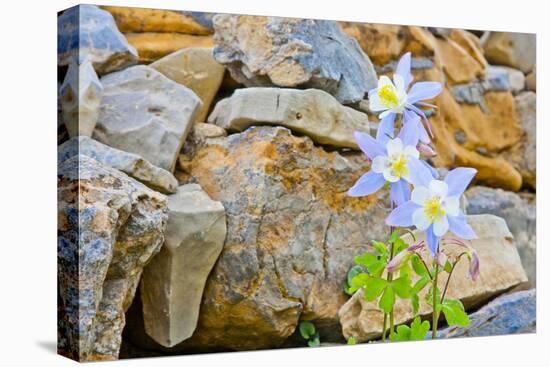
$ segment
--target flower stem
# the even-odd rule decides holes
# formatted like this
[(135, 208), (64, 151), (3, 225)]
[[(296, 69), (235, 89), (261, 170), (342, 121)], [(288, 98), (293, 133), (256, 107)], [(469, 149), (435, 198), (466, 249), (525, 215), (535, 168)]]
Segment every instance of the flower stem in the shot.
[(456, 266), (460, 260), (460, 258), (466, 253), (461, 253), (453, 264), (449, 273), (449, 275), (448, 277), (441, 296), (440, 303), (443, 303), (450, 281), (451, 277)]
[(437, 287), (439, 268), (439, 264), (437, 260), (437, 255), (436, 253), (435, 262), (435, 273), (433, 278), (432, 291), (432, 339), (436, 339), (437, 333), (437, 326), (439, 317), (439, 313), (437, 311)]
[(383, 327), (382, 340), (384, 343), (386, 339), (386, 338), (388, 315), (387, 313), (384, 313)]

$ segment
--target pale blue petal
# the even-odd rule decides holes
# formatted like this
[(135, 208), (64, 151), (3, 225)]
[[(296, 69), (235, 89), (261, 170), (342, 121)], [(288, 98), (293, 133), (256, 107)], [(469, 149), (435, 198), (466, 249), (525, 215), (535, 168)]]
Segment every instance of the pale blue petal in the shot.
[(404, 203), (410, 199), (410, 191), (409, 186), (407, 182), (403, 180), (398, 181), (390, 184), (391, 191), (390, 192), (390, 197), (393, 202), (398, 206)]
[(424, 160), (420, 160), (420, 161), (430, 172), (434, 179), (439, 179), (440, 176), (437, 170)]
[(395, 113), (391, 113), (385, 117), (380, 121), (377, 132), (376, 139), (379, 142), (385, 147), (389, 139), (393, 139), (395, 134), (394, 130), (394, 123), (396, 115)]
[(396, 227), (409, 227), (413, 225), (413, 219), (412, 221), (413, 212), (420, 207), (420, 206), (411, 201), (408, 201), (395, 208), (385, 220), (386, 225)]
[(458, 216), (447, 216), (449, 224), (449, 230), (459, 237), (465, 240), (471, 240), (477, 238), (477, 237), (474, 231), (467, 222), (466, 216), (462, 214)]
[(421, 126), (421, 132), (420, 139), (422, 142), (429, 143), (431, 142), (430, 137), (431, 136), (433, 136), (429, 122), (429, 121), (423, 110), (422, 110), (416, 106), (410, 104), (406, 107), (415, 113), (423, 119), (428, 129), (428, 131), (427, 132), (425, 128), (421, 122), (419, 123)]
[[(418, 144), (420, 133), (418, 124), (413, 121), (409, 121), (403, 124), (403, 128), (399, 132), (398, 136), (402, 141), (404, 146), (409, 146), (407, 145), (416, 146)], [(420, 119), (417, 115), (416, 118), (419, 123)]]
[(431, 171), (419, 160), (412, 157), (409, 157), (407, 161), (408, 168), (409, 172), (409, 179), (411, 183), (415, 186), (421, 186), (428, 187), (430, 182), (433, 178)]
[(366, 196), (376, 192), (385, 184), (385, 180), (382, 174), (380, 174), (370, 171), (363, 175), (362, 175), (352, 188), (348, 190), (347, 196), (357, 197)]
[(437, 252), (438, 249), (439, 239), (434, 233), (433, 228), (433, 223), (426, 231), (426, 241), (429, 249), (433, 256), (435, 256)]
[(395, 73), (401, 75), (404, 81), (405, 87), (406, 91), (408, 87), (413, 79), (413, 77), (411, 73), (411, 53), (407, 51), (401, 58), (398, 63)]
[(444, 181), (448, 186), (448, 196), (461, 196), (477, 172), (477, 169), (471, 168), (460, 167), (452, 170), (448, 173)]
[(413, 104), (419, 101), (433, 98), (440, 94), (442, 90), (442, 86), (440, 82), (428, 81), (426, 82), (419, 82), (414, 84), (411, 88), (408, 94), (408, 98), (407, 99), (408, 103)]
[(436, 109), (439, 108), (436, 105), (421, 101), (416, 102), (416, 106), (417, 105), (425, 107), (428, 107)]
[(384, 146), (367, 133), (363, 132), (359, 132), (355, 131), (354, 134), (355, 139), (357, 143), (360, 148), (371, 160), (380, 155), (385, 155), (386, 151)]

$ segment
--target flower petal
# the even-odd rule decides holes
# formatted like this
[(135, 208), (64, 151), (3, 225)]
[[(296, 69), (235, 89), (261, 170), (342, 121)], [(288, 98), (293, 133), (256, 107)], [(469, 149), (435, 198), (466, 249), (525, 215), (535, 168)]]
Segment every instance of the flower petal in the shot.
[(367, 133), (355, 131), (354, 134), (355, 139), (359, 147), (371, 160), (380, 155), (386, 155), (385, 147), (382, 145), (371, 136)]
[(431, 196), (439, 196), (440, 198), (444, 198), (447, 196), (448, 190), (448, 186), (444, 181), (436, 180), (431, 180), (428, 187), (430, 191)]
[(430, 164), (423, 160), (420, 160), (420, 161), (430, 172), (434, 179), (439, 179), (439, 175), (440, 176), (437, 170), (430, 165)]
[(426, 241), (431, 253), (435, 256), (437, 252), (439, 241), (439, 237), (437, 237), (434, 233), (433, 229), (433, 225), (426, 230)]
[(386, 225), (390, 226), (399, 227), (408, 227), (413, 226), (412, 215), (415, 210), (420, 207), (412, 201), (408, 201), (395, 208), (389, 215), (385, 221)]
[(378, 81), (378, 88), (380, 88), (388, 84), (393, 86), (393, 81), (392, 83), (391, 79), (387, 76), (384, 75), (380, 77)]
[(348, 196), (357, 197), (369, 195), (377, 191), (384, 185), (385, 181), (383, 176), (372, 171), (370, 171), (363, 175), (362, 175), (352, 188), (347, 193)]
[[(411, 72), (411, 54), (412, 53), (408, 52), (402, 56), (397, 65), (396, 69), (395, 74), (399, 75), (403, 78), (404, 84), (405, 89), (407, 89), (411, 82), (413, 78)], [(395, 80), (395, 75), (394, 78)]]
[(431, 142), (430, 137), (431, 136), (433, 136), (428, 119), (424, 112), (419, 108), (414, 105), (410, 104), (407, 104), (407, 109), (411, 110), (416, 114), (421, 117), (428, 129), (427, 132), (423, 123), (419, 121), (420, 127), (419, 128), (421, 132), (420, 135), (420, 139), (422, 142), (429, 143)]
[(402, 153), (403, 149), (403, 143), (401, 139), (400, 138), (397, 138), (389, 140), (386, 146), (387, 151), (387, 155), (391, 157), (392, 156), (396, 156)]
[(395, 113), (390, 113), (381, 120), (378, 126), (377, 134), (375, 139), (385, 146), (389, 140), (394, 138), (395, 133), (394, 122), (396, 117)]
[(383, 171), (383, 175), (386, 181), (392, 183), (396, 182), (400, 180), (400, 178), (393, 174), (393, 171), (391, 167), (388, 168), (387, 168)]
[[(412, 123), (407, 122), (403, 124), (403, 128), (399, 132), (398, 136), (402, 141), (405, 146), (409, 145), (416, 146), (418, 143), (420, 135), (418, 124), (411, 121)], [(420, 119), (417, 115), (417, 119), (420, 120)]]
[(389, 164), (390, 164), (388, 159), (385, 155), (381, 155), (374, 158), (371, 165), (371, 170), (376, 173), (380, 174), (384, 172), (385, 170), (389, 168)]
[(460, 214), (460, 202), (459, 197), (455, 196), (448, 196), (444, 199), (443, 204), (443, 210), (444, 208), (446, 214), (450, 216), (456, 216)]
[[(403, 113), (403, 117), (404, 125), (410, 123), (414, 124), (417, 128), (419, 136), (419, 139), (423, 142), (428, 143), (432, 142), (423, 124), (422, 123), (420, 115), (406, 108)], [(423, 115), (423, 112), (419, 109), (414, 106), (411, 106), (419, 110)]]
[(439, 218), (436, 218), (436, 219), (433, 224), (433, 230), (435, 235), (439, 237), (441, 237), (446, 234), (449, 229), (449, 223), (446, 215), (444, 215)]
[(454, 217), (448, 217), (449, 225), (449, 230), (462, 239), (469, 240), (477, 238), (476, 234), (467, 222), (466, 216), (462, 214)]
[(410, 190), (407, 182), (403, 180), (398, 181), (390, 184), (391, 189), (390, 194), (391, 200), (398, 206), (409, 200)]
[(448, 173), (444, 181), (446, 182), (449, 188), (448, 195), (453, 196), (461, 196), (477, 172), (477, 170), (473, 168), (468, 168), (460, 167), (454, 169)]
[(420, 160), (410, 157), (407, 160), (407, 164), (409, 172), (409, 182), (416, 186), (421, 186), (428, 187), (430, 182), (434, 179), (430, 171), (422, 164)]
[(430, 193), (428, 189), (428, 188), (421, 186), (416, 186), (413, 190), (411, 196), (411, 201), (412, 201), (418, 205), (423, 206), (426, 201), (430, 199)]
[(408, 103), (413, 104), (419, 101), (433, 98), (440, 94), (442, 90), (442, 86), (440, 82), (428, 81), (426, 82), (418, 82), (413, 85), (410, 90), (408, 94)]
[(389, 109), (381, 102), (380, 98), (377, 93), (378, 89), (374, 89), (372, 95), (369, 95), (369, 109), (374, 112), (375, 112), (385, 111)]
[(409, 145), (408, 145), (404, 147), (403, 152), (407, 157), (412, 157), (416, 159), (419, 159), (420, 155), (419, 151), (417, 150), (415, 146)]
[(431, 223), (429, 219), (425, 214), (424, 208), (419, 208), (413, 212), (413, 223), (416, 227), (418, 230), (423, 231), (427, 229), (430, 225)]

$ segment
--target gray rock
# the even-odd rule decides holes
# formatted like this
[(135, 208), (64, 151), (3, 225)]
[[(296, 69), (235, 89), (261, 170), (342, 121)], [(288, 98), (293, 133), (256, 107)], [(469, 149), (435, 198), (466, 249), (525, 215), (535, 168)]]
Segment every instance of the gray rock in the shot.
[(520, 94), (514, 99), (516, 109), (523, 132), (523, 135), (518, 149), (519, 153), (516, 166), (522, 175), (524, 183), (534, 189), (536, 189), (536, 93), (528, 91)]
[(173, 193), (177, 191), (178, 183), (177, 179), (169, 172), (152, 164), (138, 155), (126, 152), (110, 147), (92, 139), (84, 136), (80, 136), (71, 139), (58, 147), (58, 165), (70, 158), (79, 154), (87, 156), (92, 158), (104, 165), (110, 166), (123, 172), (153, 189), (165, 193)]
[(489, 69), (485, 76), (482, 80), (478, 80), (465, 84), (459, 84), (451, 87), (451, 91), (456, 101), (460, 103), (474, 104), (478, 104), (484, 113), (489, 111), (489, 110), (485, 102), (484, 93), (491, 91), (508, 91), (512, 90), (511, 84), (508, 73), (498, 69)]
[(101, 80), (104, 90), (99, 119), (93, 137), (99, 141), (115, 148), (140, 155), (153, 164), (169, 171), (173, 171), (177, 156), (199, 109), (201, 105), (200, 99), (189, 89), (167, 78), (157, 71), (147, 66), (140, 65), (131, 67), (121, 71), (104, 76)]
[(497, 65), (504, 65), (519, 69), (524, 73), (528, 73), (534, 68), (536, 60), (536, 38), (535, 34), (507, 32), (490, 32), (489, 36), (484, 36), (482, 41), (484, 50), (485, 57), (489, 63)]
[(247, 86), (272, 86), (322, 89), (335, 96), (338, 101), (345, 104), (357, 102), (363, 99), (366, 93), (377, 85), (377, 77), (373, 66), (368, 57), (361, 49), (356, 40), (347, 36), (335, 21), (217, 14), (213, 19), (215, 31), (214, 39), (215, 43), (214, 56), (218, 62), (226, 65), (235, 80)]
[(354, 131), (369, 131), (369, 122), (366, 114), (341, 105), (336, 99), (326, 92), (315, 89), (304, 90), (272, 88), (248, 88), (236, 90), (232, 96), (217, 103), (215, 109), (208, 118), (208, 122), (219, 126), (229, 131), (243, 131), (253, 125), (279, 125), (287, 127), (294, 131), (309, 136), (314, 142), (339, 147), (358, 149), (353, 135)]
[(525, 83), (526, 79), (525, 76), (521, 70), (515, 69), (510, 67), (502, 66), (489, 65), (486, 70), (487, 79), (499, 79), (501, 74), (508, 79), (509, 89), (512, 93), (517, 94), (525, 89)]
[(98, 77), (90, 62), (88, 60), (79, 66), (75, 63), (71, 63), (69, 67), (64, 81), (59, 90), (59, 98), (63, 121), (70, 137), (81, 135), (91, 136), (98, 120), (99, 110), (103, 89)]
[(93, 65), (98, 74), (105, 74), (128, 66), (136, 63), (138, 59), (137, 51), (127, 41), (123, 34), (118, 31), (114, 19), (110, 13), (92, 5), (79, 5), (64, 11), (62, 15), (58, 17), (58, 66), (64, 66), (73, 63), (82, 64), (86, 61), (90, 61)]
[(169, 216), (166, 232), (165, 246), (144, 270), (141, 286), (141, 297), (143, 304), (143, 314), (145, 330), (156, 342), (165, 347), (171, 347), (190, 337), (196, 328), (203, 291), (208, 275), (222, 250), (226, 234), (226, 221), (224, 208), (220, 202), (211, 200), (198, 184), (179, 186), (177, 193), (168, 197)]
[(513, 293), (501, 296), (491, 302), (476, 312), (470, 315), (471, 324), (467, 327), (463, 328), (454, 326), (442, 330), (438, 332), (438, 338), (471, 337), (504, 335), (530, 333), (536, 333), (536, 289)]
[(167, 203), (164, 196), (151, 190), (119, 171), (103, 165), (87, 156), (77, 155), (61, 163), (58, 168), (58, 282), (60, 353), (81, 361), (106, 360), (117, 359), (121, 341), (121, 335), (125, 322), (124, 313), (132, 302), (143, 268), (162, 245), (167, 218)]
[(536, 286), (536, 210), (535, 195), (526, 193), (520, 194), (486, 187), (476, 186), (466, 191), (467, 204), (466, 211), (470, 214), (493, 214), (498, 216), (504, 218), (514, 237), (523, 266), (528, 276), (531, 288)]

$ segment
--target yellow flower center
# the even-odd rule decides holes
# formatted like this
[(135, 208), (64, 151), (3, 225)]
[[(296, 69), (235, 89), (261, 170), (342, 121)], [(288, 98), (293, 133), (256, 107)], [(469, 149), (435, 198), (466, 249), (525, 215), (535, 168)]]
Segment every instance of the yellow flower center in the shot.
[(404, 176), (408, 175), (408, 171), (407, 162), (406, 158), (404, 154), (398, 154), (400, 155), (393, 159), (392, 160), (391, 164), (394, 175), (400, 178)]
[(399, 99), (397, 96), (396, 90), (394, 86), (390, 84), (387, 84), (378, 89), (378, 95), (382, 104), (386, 107), (391, 109), (397, 107), (399, 104)]
[(445, 214), (445, 212), (441, 206), (440, 196), (436, 196), (426, 202), (424, 206), (424, 209), (426, 217), (431, 221), (429, 222), (433, 222), (442, 218)]

